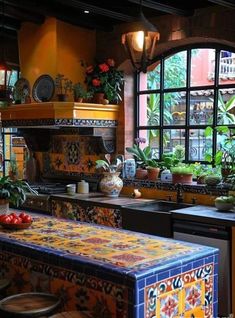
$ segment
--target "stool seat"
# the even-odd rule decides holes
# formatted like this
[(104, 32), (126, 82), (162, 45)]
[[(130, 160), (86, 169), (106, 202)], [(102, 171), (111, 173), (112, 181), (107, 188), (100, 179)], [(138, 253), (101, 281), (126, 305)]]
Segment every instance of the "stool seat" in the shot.
[(42, 293), (21, 293), (23, 294), (18, 294), (8, 297), (7, 297), (0, 301), (0, 313), (4, 313), (4, 317), (31, 317), (29, 318), (37, 317), (52, 313), (54, 309), (58, 307), (60, 303), (60, 301), (58, 297), (52, 294)]
[(0, 292), (3, 291), (10, 285), (11, 281), (7, 279), (3, 278), (4, 279), (0, 279)]
[(91, 314), (87, 311), (80, 312), (76, 311), (72, 311), (68, 312), (64, 312), (56, 314), (50, 317), (51, 318), (93, 318)]

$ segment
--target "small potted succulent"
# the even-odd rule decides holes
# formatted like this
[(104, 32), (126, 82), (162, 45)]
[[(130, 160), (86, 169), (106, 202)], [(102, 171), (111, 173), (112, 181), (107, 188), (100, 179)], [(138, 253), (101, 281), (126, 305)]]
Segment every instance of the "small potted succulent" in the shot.
[(190, 165), (184, 164), (180, 164), (174, 167), (171, 167), (172, 179), (172, 181), (174, 184), (179, 183), (192, 183), (193, 169), (194, 168)]
[(100, 170), (101, 168), (103, 171), (103, 178), (101, 179), (99, 184), (101, 192), (103, 192), (105, 196), (112, 197), (118, 197), (123, 186), (123, 182), (121, 178), (119, 177), (123, 164), (120, 159), (117, 158), (116, 157), (114, 161), (111, 161), (111, 156), (110, 154), (106, 154), (104, 159), (96, 160), (96, 169)]
[(72, 92), (73, 86), (73, 85), (72, 81), (65, 77), (65, 75), (61, 74), (57, 74), (55, 78), (55, 85), (57, 92), (57, 96), (59, 101), (66, 101), (68, 97), (68, 93), (71, 92)]
[(74, 100), (75, 102), (79, 102), (80, 103), (84, 101), (84, 99), (91, 99), (93, 96), (92, 92), (87, 92), (84, 88), (81, 83), (75, 83), (73, 86), (73, 90)]
[(156, 160), (152, 159), (148, 160), (147, 161), (147, 165), (148, 179), (152, 181), (156, 181), (159, 175), (160, 171), (159, 164)]

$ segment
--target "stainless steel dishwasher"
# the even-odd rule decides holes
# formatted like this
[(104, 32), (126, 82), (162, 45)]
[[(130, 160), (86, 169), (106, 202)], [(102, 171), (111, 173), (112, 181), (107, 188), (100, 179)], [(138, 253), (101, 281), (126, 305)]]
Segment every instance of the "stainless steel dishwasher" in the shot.
[(230, 237), (230, 228), (224, 226), (216, 225), (212, 225), (203, 223), (184, 221), (185, 220), (179, 221), (178, 220), (173, 222), (173, 235), (174, 239), (179, 240), (215, 247), (219, 249), (219, 278), (218, 303), (219, 307), (218, 311), (220, 316), (228, 317), (231, 313), (231, 279), (230, 275), (231, 271), (231, 260)]

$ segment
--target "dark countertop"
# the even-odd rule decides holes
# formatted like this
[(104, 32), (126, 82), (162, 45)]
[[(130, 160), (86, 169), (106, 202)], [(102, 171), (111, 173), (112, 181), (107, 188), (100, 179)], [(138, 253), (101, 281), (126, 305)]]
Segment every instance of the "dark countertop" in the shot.
[(231, 226), (235, 226), (235, 210), (231, 212), (223, 212), (219, 211), (214, 207), (210, 206), (197, 205), (182, 209), (177, 210), (173, 210), (172, 213), (173, 220), (177, 220), (192, 221), (200, 222), (217, 225)]

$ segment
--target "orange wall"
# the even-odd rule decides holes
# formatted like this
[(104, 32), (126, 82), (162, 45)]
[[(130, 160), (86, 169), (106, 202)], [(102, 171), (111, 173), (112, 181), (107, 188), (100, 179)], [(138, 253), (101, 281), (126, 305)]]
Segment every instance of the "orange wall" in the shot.
[(22, 76), (29, 80), (32, 88), (35, 81), (41, 74), (49, 74), (54, 78), (56, 74), (61, 73), (74, 82), (84, 82), (84, 69), (80, 66), (80, 61), (83, 60), (89, 63), (92, 63), (94, 59), (96, 50), (96, 32), (90, 30), (78, 27), (59, 21), (54, 18), (47, 18), (45, 22), (40, 26), (30, 23), (23, 23), (18, 38), (20, 65)]

